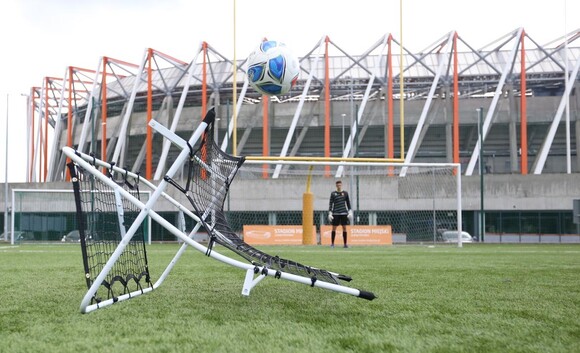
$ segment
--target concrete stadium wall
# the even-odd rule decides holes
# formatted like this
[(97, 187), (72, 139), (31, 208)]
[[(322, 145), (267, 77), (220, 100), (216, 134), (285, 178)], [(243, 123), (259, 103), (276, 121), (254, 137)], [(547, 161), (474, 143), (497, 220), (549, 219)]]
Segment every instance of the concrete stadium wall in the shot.
[[(484, 175), (484, 192), (485, 209), (489, 211), (514, 210), (533, 210), (537, 211), (558, 210), (572, 210), (573, 199), (580, 199), (580, 174), (545, 174), (541, 175)], [(302, 196), (306, 187), (306, 179), (249, 179), (237, 178), (230, 189), (230, 200), (228, 204), (233, 211), (254, 210), (274, 211), (297, 210), (302, 209)], [(431, 207), (432, 200), (417, 198), (406, 200), (399, 198), (399, 178), (379, 177), (364, 177), (359, 178), (360, 192), (360, 210), (398, 210), (427, 209)], [(477, 211), (480, 207), (480, 176), (462, 176), (462, 206), (464, 211)], [(326, 210), (328, 206), (328, 196), (334, 188), (334, 178), (313, 178), (311, 188), (314, 195), (314, 210)], [(52, 183), (9, 183), (9, 198), (13, 189), (55, 190), (62, 189), (72, 189), (72, 184), (65, 182), (56, 182)], [(189, 203), (172, 187), (168, 187), (168, 193), (185, 204)], [(167, 202), (160, 202), (154, 209), (158, 211), (174, 211)], [(342, 179), (353, 200), (356, 196), (356, 190), (350, 190), (348, 178)], [(4, 212), (4, 186), (0, 190), (0, 212)], [(41, 206), (56, 213), (55, 205), (47, 204)], [(441, 199), (453, 209), (454, 199)]]

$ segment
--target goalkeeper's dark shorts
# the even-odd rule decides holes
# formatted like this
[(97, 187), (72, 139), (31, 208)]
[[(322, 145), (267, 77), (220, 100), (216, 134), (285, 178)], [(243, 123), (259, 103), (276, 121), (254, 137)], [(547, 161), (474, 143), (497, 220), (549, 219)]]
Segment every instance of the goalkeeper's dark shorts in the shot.
[(332, 225), (334, 226), (343, 225), (348, 225), (349, 223), (348, 216), (346, 215), (333, 215)]

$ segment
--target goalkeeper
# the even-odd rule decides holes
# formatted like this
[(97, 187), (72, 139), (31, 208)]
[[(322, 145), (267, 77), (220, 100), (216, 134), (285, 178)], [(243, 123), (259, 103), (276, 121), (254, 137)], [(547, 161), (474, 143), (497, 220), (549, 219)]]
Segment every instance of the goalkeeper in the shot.
[(337, 226), (342, 225), (342, 234), (344, 242), (344, 248), (348, 248), (347, 241), (347, 236), (346, 225), (352, 222), (352, 212), (351, 205), (348, 193), (342, 189), (342, 183), (339, 179), (336, 183), (336, 191), (333, 191), (330, 196), (329, 204), (328, 221), (332, 224), (331, 241), (331, 247), (334, 247)]

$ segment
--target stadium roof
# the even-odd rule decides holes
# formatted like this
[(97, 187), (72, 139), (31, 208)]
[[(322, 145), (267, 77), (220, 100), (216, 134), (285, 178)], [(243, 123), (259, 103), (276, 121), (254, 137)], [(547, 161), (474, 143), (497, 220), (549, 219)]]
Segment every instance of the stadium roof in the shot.
[[(446, 93), (435, 88), (449, 88), (457, 81), (459, 98), (465, 98), (497, 95), (499, 86), (509, 85), (518, 95), (522, 78), (527, 82), (526, 95), (563, 95), (566, 73), (576, 72), (572, 80), (576, 80), (580, 61), (580, 47), (574, 44), (580, 36), (579, 29), (542, 47), (522, 29), (518, 28), (481, 49), (475, 49), (455, 32), (448, 33), (420, 52), (412, 52), (401, 46), (394, 36), (386, 34), (362, 54), (351, 54), (343, 50), (327, 37), (321, 38), (311, 51), (300, 57), (301, 76), (295, 88), (286, 95), (272, 98), (272, 103), (324, 100), (325, 78), (329, 79), (330, 100), (358, 100), (365, 101), (385, 98), (386, 86), (391, 83), (397, 88), (403, 76), (405, 91), (393, 90), (392, 98), (397, 100), (402, 92), (407, 100), (427, 99)], [(239, 60), (235, 63), (204, 42), (193, 59), (187, 63), (152, 49), (147, 49), (142, 61), (138, 65), (103, 56), (96, 70), (92, 70), (70, 67), (65, 78), (45, 78), (42, 87), (34, 87), (30, 96), (32, 109), (56, 129), (53, 150), (58, 151), (62, 129), (71, 131), (70, 118), (73, 114), (81, 115), (78, 123), (82, 123), (85, 115), (93, 112), (95, 104), (112, 116), (122, 114), (122, 110), (145, 111), (151, 103), (154, 109), (159, 109), (166, 96), (173, 96), (175, 102), (183, 99), (188, 106), (202, 106), (213, 93), (219, 95), (221, 101), (232, 100), (234, 81), (239, 99), (248, 104), (261, 103), (262, 95), (247, 87), (245, 76), (245, 60)], [(53, 159), (50, 164), (58, 163)]]

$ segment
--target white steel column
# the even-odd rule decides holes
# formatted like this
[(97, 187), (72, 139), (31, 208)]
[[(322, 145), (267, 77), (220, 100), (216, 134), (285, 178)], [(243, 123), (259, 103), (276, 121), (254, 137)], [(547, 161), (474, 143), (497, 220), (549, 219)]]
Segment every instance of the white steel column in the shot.
[[(487, 134), (490, 128), (497, 104), (501, 95), (504, 84), (508, 75), (512, 70), (517, 53), (520, 41), (516, 40), (509, 56), (510, 60), (507, 60), (503, 68), (501, 77), (496, 88), (492, 102), (485, 117), (482, 129), (482, 135), (481, 139), (485, 140)], [(474, 148), (468, 165), (466, 169), (465, 175), (468, 176), (472, 175), (479, 156), (479, 149), (482, 142), (478, 136), (478, 140)], [(512, 37), (521, 38), (523, 28), (519, 28), (516, 34), (513, 34)]]
[[(198, 58), (199, 54), (203, 52), (203, 45), (201, 42), (199, 45), (199, 49), (193, 60), (191, 62), (189, 66), (189, 72), (183, 87), (179, 102), (170, 127), (170, 131), (174, 133), (177, 128), (183, 108), (189, 89), (191, 80), (193, 76), (197, 58)], [(162, 150), (157, 168), (154, 176), (154, 180), (159, 180), (164, 172), (165, 170), (165, 166), (171, 143), (169, 140), (165, 139), (163, 142)], [(202, 112), (203, 116), (206, 112)]]
[[(566, 99), (569, 97), (573, 84), (569, 84), (565, 89), (565, 91), (561, 98), (560, 103), (547, 135), (543, 143), (533, 167), (533, 174), (541, 174), (543, 169), (550, 149), (556, 132), (558, 128), (560, 122), (566, 105)], [(580, 66), (580, 60), (578, 60), (570, 76), (569, 81), (574, 82), (578, 74)]]
[[(374, 82), (376, 75), (373, 73), (369, 79), (362, 101), (357, 113), (356, 121), (353, 122), (351, 127), (349, 136), (344, 148), (342, 157), (346, 159), (349, 155), (353, 144), (354, 139), (357, 135), (357, 128), (361, 121), (363, 113), (366, 107), (372, 86)], [(342, 177), (344, 168), (341, 164), (337, 169), (335, 176), (337, 178)]]
[[(356, 120), (351, 127), (351, 132), (344, 148), (342, 157), (347, 159), (353, 146), (354, 137), (358, 139), (357, 134), (358, 126), (360, 125), (363, 113), (366, 107), (367, 102), (371, 92), (372, 87), (378, 73), (380, 78), (380, 72), (372, 74), (367, 85), (361, 104), (357, 112)], [(388, 43), (388, 37), (389, 36), (385, 35), (382, 40), (382, 45), (378, 58), (377, 72), (380, 70), (380, 63), (383, 56)], [(339, 178), (343, 175), (344, 166), (340, 165), (337, 170), (334, 177)]]
[[(55, 119), (55, 123), (53, 141), (50, 157), (48, 165), (48, 172), (47, 181), (50, 182), (54, 181), (54, 177), (58, 172), (58, 161), (56, 157), (61, 155), (60, 147), (62, 124), (61, 114), (67, 87), (69, 69), (67, 67), (64, 74), (63, 83), (61, 90), (59, 103), (57, 112)], [(73, 109), (69, 105), (68, 110)]]
[(94, 100), (97, 94), (96, 92), (100, 92), (100, 85), (98, 82), (98, 78), (101, 72), (103, 58), (100, 56), (98, 63), (97, 68), (93, 82), (92, 88), (87, 104), (87, 109), (85, 113), (85, 116), (78, 145), (77, 150), (81, 152), (85, 152), (84, 150), (88, 132), (88, 130), (92, 123), (92, 119), (96, 119), (96, 114), (91, 118), (93, 108)]
[[(439, 63), (437, 71), (429, 92), (416, 128), (411, 142), (405, 158), (405, 163), (412, 163), (418, 149), (418, 142), (429, 110), (433, 99), (434, 94), (444, 69), (449, 62), (449, 56), (453, 48), (452, 42), (455, 34), (455, 31), (449, 33), (445, 45), (447, 49)], [(399, 176), (403, 177), (406, 175), (407, 167), (403, 167)]]
[[(318, 64), (320, 58), (323, 56), (321, 52), (324, 48), (323, 44), (326, 38), (327, 37), (323, 36), (318, 43), (318, 52), (315, 57), (313, 65), (310, 69), (310, 73), (305, 85), (303, 91), (301, 95), (300, 100), (294, 115), (281, 152), (279, 157), (285, 157), (287, 153), (293, 134), (300, 116), (301, 111), (303, 107), (305, 99), (312, 81), (313, 76)], [(280, 172), (282, 168), (282, 164), (277, 164), (275, 170), (271, 178), (278, 178)]]
[[(36, 128), (36, 136), (35, 151), (33, 151), (32, 168), (32, 178), (31, 182), (37, 182), (37, 162), (40, 158), (39, 158), (41, 151), (40, 144), (42, 137), (40, 132), (43, 118), (45, 114), (44, 107), (47, 103), (45, 100), (45, 85), (44, 82), (41, 88), (39, 100), (40, 101), (39, 108), (38, 121), (38, 125)], [(40, 182), (40, 177), (38, 179)]]
[(237, 117), (234, 117), (232, 113), (229, 122), (227, 132), (224, 137), (222, 141), (221, 148), (222, 151), (226, 151), (229, 143), (229, 140), (233, 134), (234, 118), (238, 118), (241, 110), (243, 101), (248, 88), (249, 82), (246, 75), (244, 78), (244, 83), (241, 91), (236, 103), (236, 112)]
[[(137, 93), (143, 76), (147, 72), (144, 72), (144, 67), (147, 60), (148, 49), (144, 49), (144, 54), (137, 73), (135, 79), (132, 92), (122, 121), (120, 124), (119, 137), (116, 144), (112, 159), (112, 162), (117, 162), (119, 158), (121, 152), (126, 140), (126, 134), (127, 128), (130, 118)], [(86, 124), (86, 118), (85, 121)]]

